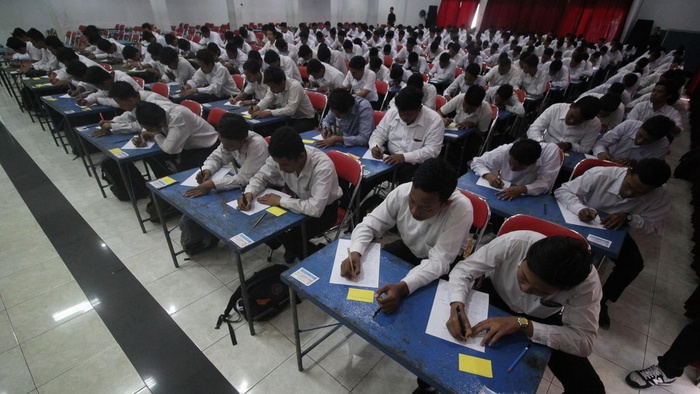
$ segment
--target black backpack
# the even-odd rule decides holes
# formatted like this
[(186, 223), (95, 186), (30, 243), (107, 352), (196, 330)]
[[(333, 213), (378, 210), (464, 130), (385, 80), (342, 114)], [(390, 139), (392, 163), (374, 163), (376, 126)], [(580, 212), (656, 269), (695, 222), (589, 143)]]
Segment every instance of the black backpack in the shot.
[[(276, 264), (257, 272), (245, 281), (247, 287), (252, 311), (251, 315), (253, 321), (262, 321), (267, 320), (277, 315), (287, 307), (289, 299), (289, 294), (288, 287), (280, 278), (281, 273), (285, 272), (290, 267), (280, 264)], [(215, 329), (219, 329), (223, 322), (227, 322), (233, 346), (237, 344), (234, 331), (231, 323), (240, 322), (243, 317), (248, 316), (245, 312), (241, 287), (239, 286), (231, 297), (227, 306), (223, 314), (219, 316), (216, 324)], [(234, 321), (230, 315), (233, 310), (236, 313), (237, 317)]]
[(697, 171), (700, 166), (700, 148), (694, 149), (684, 154), (681, 158), (674, 172), (674, 177), (687, 180), (693, 182), (697, 177)]
[[(121, 201), (130, 201), (129, 195), (126, 186), (125, 181), (122, 176), (117, 162), (110, 158), (105, 158), (101, 164), (102, 178), (110, 184), (110, 189), (115, 196)], [(133, 187), (133, 191), (137, 200), (148, 196), (148, 190), (143, 177), (140, 172), (133, 163), (127, 163), (126, 168), (131, 179)]]

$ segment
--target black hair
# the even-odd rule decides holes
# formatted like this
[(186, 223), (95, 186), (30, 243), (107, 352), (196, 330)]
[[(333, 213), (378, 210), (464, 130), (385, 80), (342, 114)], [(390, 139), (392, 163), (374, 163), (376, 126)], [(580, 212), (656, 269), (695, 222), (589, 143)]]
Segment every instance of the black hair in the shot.
[[(281, 68), (272, 66), (267, 68), (264, 72), (264, 81), (266, 84), (271, 83), (278, 85), (285, 83), (287, 78), (284, 72)], [(272, 52), (271, 50), (266, 53)]]
[(600, 97), (600, 110), (607, 112), (613, 112), (619, 108), (621, 101), (621, 96), (613, 93), (608, 93)]
[(89, 83), (93, 85), (100, 85), (106, 81), (112, 78), (112, 74), (100, 66), (92, 66), (87, 68), (83, 78), (84, 82)]
[(526, 166), (533, 164), (538, 160), (541, 155), (542, 149), (540, 143), (531, 139), (519, 139), (513, 143), (508, 153), (519, 163)]
[(175, 49), (174, 49), (170, 47), (163, 47), (160, 53), (160, 60), (162, 64), (169, 65), (173, 63), (178, 61), (178, 55)]
[(122, 55), (124, 59), (131, 60), (139, 60), (134, 58), (138, 55), (138, 51), (135, 47), (130, 45), (125, 45), (122, 51)]
[(158, 56), (160, 55), (162, 50), (163, 50), (163, 46), (161, 44), (157, 43), (152, 43), (147, 46), (147, 52), (153, 56)]
[(670, 135), (676, 126), (674, 122), (669, 118), (663, 115), (656, 115), (646, 120), (641, 126), (646, 132), (648, 134), (656, 140), (660, 139), (665, 136)]
[(441, 159), (437, 158), (430, 158), (423, 162), (417, 169), (413, 177), (413, 187), (421, 190), (427, 193), (437, 193), (442, 204), (446, 203), (454, 192), (457, 186), (458, 178), (457, 172), (452, 165)]
[(248, 135), (248, 125), (245, 119), (241, 115), (230, 113), (226, 113), (221, 118), (216, 130), (223, 138), (232, 140), (241, 141), (245, 139)]
[(152, 40), (150, 39), (155, 39), (155, 35), (152, 32), (148, 31), (144, 31), (142, 34), (142, 40), (145, 41), (149, 42)]
[(411, 63), (415, 62), (419, 60), (419, 56), (418, 53), (414, 52), (410, 52), (412, 53), (409, 53), (407, 60)]
[(38, 30), (34, 28), (30, 28), (27, 32), (27, 36), (33, 41), (45, 41), (45, 36)]
[(208, 38), (208, 36), (211, 32), (208, 26), (204, 25), (202, 27), (201, 25), (200, 31), (204, 37), (205, 33), (207, 36), (204, 38)]
[(165, 110), (159, 106), (151, 102), (141, 101), (135, 106), (135, 113), (138, 123), (146, 127), (160, 127), (167, 120)]
[(446, 53), (442, 53), (439, 58), (439, 63), (444, 63), (449, 62), (451, 58), (449, 54), (449, 53), (444, 52)]
[(562, 69), (563, 65), (563, 63), (561, 60), (557, 59), (558, 60), (554, 60), (550, 63), (549, 70), (551, 72), (558, 72)]
[(169, 34), (165, 34), (164, 37), (166, 44), (169, 45), (177, 46), (177, 42), (178, 40), (176, 36), (171, 33), (167, 33)]
[(45, 43), (47, 46), (57, 50), (65, 47), (63, 43), (57, 36), (53, 35), (50, 35), (45, 38)]
[(621, 96), (625, 89), (625, 85), (619, 82), (615, 82), (617, 83), (612, 83), (608, 88), (607, 93), (613, 93)]
[(406, 86), (412, 86), (422, 90), (424, 85), (424, 83), (423, 76), (419, 73), (412, 73), (412, 75), (408, 78), (406, 82)]
[(402, 80), (404, 75), (404, 69), (400, 66), (395, 66), (391, 68), (389, 78), (392, 80)]
[(191, 47), (189, 40), (183, 38), (179, 38), (177, 44), (178, 48), (184, 51), (189, 51)]
[(96, 45), (98, 49), (104, 52), (107, 52), (111, 50), (112, 48), (113, 43), (105, 39), (100, 39), (97, 43)]
[(381, 59), (377, 56), (370, 56), (369, 61), (369, 68), (374, 71), (380, 69), (383, 63), (382, 59)]
[(125, 100), (129, 98), (136, 97), (140, 97), (138, 92), (134, 89), (132, 85), (127, 82), (121, 81), (115, 81), (110, 88), (108, 94), (110, 98), (113, 98)]
[(266, 64), (271, 64), (275, 62), (279, 62), (280, 61), (280, 57), (278, 53), (274, 51), (270, 50), (267, 50), (264, 56), (264, 60)]
[(249, 59), (244, 62), (243, 66), (243, 70), (255, 74), (259, 73), (261, 69), (261, 65), (255, 60), (254, 60)]
[(464, 101), (471, 106), (477, 107), (481, 105), (485, 97), (485, 93), (484, 89), (480, 86), (476, 85), (472, 85), (466, 90), (464, 97)]
[(654, 86), (662, 86), (666, 89), (666, 93), (667, 97), (666, 102), (669, 105), (673, 105), (679, 98), (678, 88), (673, 81), (667, 80), (659, 80)]
[(582, 283), (592, 271), (591, 254), (585, 241), (564, 236), (554, 236), (541, 239), (530, 246), (525, 258), (527, 266), (538, 278), (550, 285), (562, 290), (568, 290)]
[(536, 55), (530, 54), (528, 54), (527, 57), (524, 58), (524, 63), (530, 67), (537, 67), (539, 63), (539, 59)]
[(502, 100), (508, 100), (513, 94), (513, 90), (514, 92), (513, 86), (509, 84), (503, 84), (496, 90), (496, 94), (501, 97)]
[(631, 174), (636, 174), (643, 184), (657, 188), (661, 186), (667, 182), (671, 175), (671, 170), (668, 164), (663, 160), (655, 158), (648, 158), (639, 161), (631, 166), (629, 170)]
[(625, 75), (624, 74), (622, 81), (623, 85), (626, 87), (631, 87), (635, 85), (637, 83), (638, 79), (638, 75), (634, 73), (629, 73)]
[(56, 56), (57, 60), (61, 63), (65, 65), (67, 65), (73, 61), (78, 61), (79, 59), (78, 55), (71, 49), (69, 48), (62, 48), (57, 51)]
[(288, 50), (288, 45), (285, 40), (280, 38), (281, 39), (276, 39), (274, 46), (280, 51), (284, 52)]
[(25, 31), (21, 28), (18, 27), (14, 29), (11, 35), (16, 38), (23, 37), (27, 37), (27, 32)]
[(501, 66), (510, 66), (512, 65), (512, 61), (511, 60), (505, 52), (500, 55), (499, 56), (498, 61), (498, 65)]
[(75, 60), (70, 62), (70, 63), (66, 65), (66, 72), (70, 75), (81, 80), (84, 76), (86, 72), (88, 67), (83, 63), (78, 60)]
[(422, 104), (423, 94), (422, 90), (412, 86), (406, 86), (397, 93), (394, 100), (396, 107), (399, 112), (417, 110), (421, 108)]
[(312, 75), (317, 73), (324, 69), (325, 68), (323, 64), (317, 59), (310, 59), (307, 63), (306, 65), (308, 73)]
[(349, 68), (359, 70), (365, 69), (364, 68), (366, 64), (364, 57), (360, 56), (355, 56), (350, 59), (349, 64)]
[(268, 151), (271, 157), (279, 159), (282, 158), (292, 160), (298, 159), (301, 154), (305, 152), (305, 147), (300, 136), (297, 131), (290, 127), (286, 126), (274, 131), (270, 140), (268, 147)]
[(581, 98), (577, 101), (571, 104), (571, 108), (579, 109), (581, 115), (584, 120), (590, 120), (596, 117), (600, 110), (601, 106), (600, 101), (597, 97), (590, 96), (586, 96)]
[(235, 36), (233, 32), (231, 31), (226, 31), (224, 34), (224, 36), (225, 40), (229, 42), (233, 40)]
[(467, 73), (475, 77), (478, 77), (481, 72), (481, 66), (475, 63), (471, 63), (466, 66), (465, 71)]
[(7, 39), (6, 46), (17, 52), (22, 48), (26, 48), (26, 42), (25, 42), (18, 38), (14, 36), (12, 36)]
[(346, 89), (337, 88), (332, 91), (329, 96), (328, 100), (328, 104), (331, 109), (337, 111), (341, 113), (347, 113), (352, 109), (355, 104), (355, 100), (353, 95)]
[(347, 39), (343, 41), (342, 47), (345, 49), (352, 49), (354, 44), (348, 39)]
[(309, 55), (312, 55), (313, 53), (311, 49), (307, 44), (304, 44), (300, 46), (297, 53), (300, 58), (304, 58)]
[(201, 61), (205, 64), (208, 65), (213, 65), (215, 62), (213, 54), (207, 49), (202, 49), (198, 51), (197, 52), (195, 56), (196, 60)]

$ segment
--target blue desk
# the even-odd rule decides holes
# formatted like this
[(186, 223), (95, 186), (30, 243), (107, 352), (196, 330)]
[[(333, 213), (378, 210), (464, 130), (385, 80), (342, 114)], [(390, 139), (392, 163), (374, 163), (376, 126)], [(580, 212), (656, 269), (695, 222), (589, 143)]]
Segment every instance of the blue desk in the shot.
[(562, 171), (566, 172), (571, 173), (577, 164), (588, 157), (586, 156), (588, 155), (578, 152), (569, 151), (565, 153), (564, 161), (562, 165)]
[[(99, 125), (95, 124), (87, 126), (81, 127), (75, 129), (83, 151), (86, 152), (85, 148), (84, 141), (94, 146), (102, 152), (107, 157), (116, 161), (119, 167), (122, 178), (128, 180), (126, 184), (131, 204), (143, 233), (147, 233), (143, 224), (147, 219), (143, 219), (137, 205), (137, 201), (134, 194), (130, 172), (126, 170), (126, 164), (156, 155), (162, 152), (156, 143), (150, 149), (123, 150), (129, 155), (126, 157), (119, 158), (110, 150), (124, 146), (135, 134), (111, 134), (100, 137), (93, 137), (89, 134), (99, 129)], [(100, 163), (95, 164), (90, 155), (85, 154), (89, 163), (88, 167), (100, 188), (102, 195), (106, 198), (104, 190), (107, 186), (102, 184), (100, 177), (97, 173), (97, 166)], [(150, 172), (148, 176), (150, 179)]]
[(499, 200), (496, 194), (496, 190), (476, 185), (478, 177), (475, 173), (470, 171), (458, 179), (458, 188), (472, 192), (486, 199), (493, 213), (506, 218), (518, 214), (524, 214), (540, 218), (558, 224), (576, 231), (585, 237), (591, 234), (610, 240), (612, 244), (608, 249), (594, 243), (590, 243), (593, 251), (607, 256), (614, 259), (618, 256), (627, 231), (626, 229), (614, 230), (599, 229), (582, 226), (572, 225), (565, 222), (554, 197), (550, 195), (528, 196), (520, 196), (511, 201)]
[[(226, 105), (229, 100), (221, 100), (208, 103), (202, 104), (205, 118), (213, 108), (218, 108), (234, 114), (242, 114), (248, 110), (250, 106), (236, 106)], [(270, 116), (270, 117), (254, 119), (252, 118), (246, 118), (247, 123), (253, 130), (270, 127), (276, 125), (282, 126), (286, 121), (288, 117), (280, 116)]]
[[(66, 92), (68, 90), (67, 86), (56, 86), (51, 83), (48, 75), (40, 77), (31, 77), (21, 76), (21, 82), (22, 86), (19, 91), (26, 91), (28, 100), (31, 104), (28, 109), (27, 113), (28, 113), (32, 122), (34, 123), (36, 118), (39, 122), (42, 129), (46, 131), (45, 124), (50, 127), (50, 122), (47, 115), (43, 110), (42, 101), (39, 99), (43, 96)], [(38, 111), (33, 114), (33, 110)]]
[[(425, 332), (437, 286), (437, 281), (402, 299), (400, 309), (391, 314), (380, 313), (372, 319), (377, 304), (346, 300), (349, 286), (329, 283), (336, 247), (336, 241), (283, 273), (282, 280), (289, 285), (290, 295), (299, 294), (419, 377), (433, 386), (441, 393), (477, 393), (484, 385), (498, 393), (526, 392), (534, 393), (538, 387), (551, 352), (547, 347), (534, 344), (512, 372), (508, 374), (507, 369), (528, 342), (524, 334), (520, 333), (504, 337), (493, 347), (487, 347), (485, 354), (429, 335)], [(412, 267), (407, 263), (382, 250), (380, 264), (380, 284), (399, 282)], [(458, 354), (464, 354), (492, 360), (493, 379), (458, 371)], [(295, 340), (299, 370), (303, 370), (302, 357), (314, 344), (307, 345), (307, 349), (302, 351), (299, 336), (299, 325), (295, 302), (291, 303), (295, 330)], [(302, 266), (320, 278), (311, 285), (306, 286), (290, 276)], [(490, 306), (489, 316), (506, 316), (503, 311)]]
[[(180, 97), (178, 96), (179, 94), (181, 85), (179, 83), (175, 82), (170, 82), (166, 84), (168, 86), (169, 90), (169, 94), (168, 98), (170, 99)], [(151, 90), (153, 83), (147, 83), (144, 85), (144, 89), (149, 90)]]
[[(227, 205), (227, 202), (235, 200), (242, 194), (242, 190), (238, 189), (215, 193), (211, 192), (207, 195), (195, 198), (187, 198), (182, 194), (190, 188), (179, 184), (199, 169), (192, 169), (177, 174), (171, 175), (178, 183), (159, 189), (154, 188), (149, 182), (148, 186), (154, 196), (160, 197), (189, 217), (214, 235), (227, 245), (232, 250), (237, 267), (240, 281), (242, 285), (242, 294), (247, 311), (250, 311), (247, 290), (241, 258), (242, 254), (282, 234), (291, 228), (301, 225), (304, 238), (306, 238), (304, 223), (309, 217), (289, 211), (279, 217), (269, 214), (254, 228), (255, 223), (265, 211), (250, 216), (240, 212)], [(172, 229), (168, 229), (166, 221), (161, 218), (162, 228), (175, 265), (179, 267), (176, 256), (182, 252), (175, 252), (170, 237)], [(252, 239), (253, 243), (243, 247), (237, 245), (230, 239), (242, 232)], [(253, 319), (247, 318), (251, 334), (254, 335)], [(154, 199), (160, 215), (160, 208), (157, 203), (158, 199)]]

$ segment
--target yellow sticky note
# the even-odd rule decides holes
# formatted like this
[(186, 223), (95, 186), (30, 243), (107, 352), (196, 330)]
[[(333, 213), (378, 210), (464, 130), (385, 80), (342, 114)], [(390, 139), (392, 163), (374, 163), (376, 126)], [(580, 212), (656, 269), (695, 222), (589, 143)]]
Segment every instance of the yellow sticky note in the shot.
[(314, 144), (315, 141), (311, 139), (304, 139), (301, 141), (305, 144)]
[(271, 208), (266, 209), (266, 211), (278, 217), (279, 216), (286, 213), (287, 211), (281, 208), (276, 206), (269, 207)]
[(252, 116), (248, 114), (243, 115), (243, 117), (247, 119), (252, 119)]
[(564, 155), (568, 157), (569, 156), (571, 155), (568, 153), (564, 153)]
[(491, 361), (486, 359), (470, 356), (462, 354), (459, 354), (459, 370), (465, 372), (482, 376), (489, 378), (493, 378), (493, 375)]
[(45, 99), (48, 101), (56, 101), (59, 99), (52, 97), (50, 98)]
[(373, 303), (374, 301), (375, 292), (371, 290), (367, 290), (355, 288), (349, 288), (347, 299), (350, 300)]
[(160, 179), (167, 184), (172, 184), (176, 182), (174, 179), (168, 176), (161, 178)]
[(35, 77), (31, 79), (35, 80), (41, 80), (41, 78), (39, 77)]
[(112, 148), (114, 149), (110, 149), (109, 152), (116, 155), (117, 154), (119, 154), (123, 152), (120, 148)]
[(84, 107), (86, 108), (82, 108), (82, 111), (89, 111), (92, 109), (89, 107)]

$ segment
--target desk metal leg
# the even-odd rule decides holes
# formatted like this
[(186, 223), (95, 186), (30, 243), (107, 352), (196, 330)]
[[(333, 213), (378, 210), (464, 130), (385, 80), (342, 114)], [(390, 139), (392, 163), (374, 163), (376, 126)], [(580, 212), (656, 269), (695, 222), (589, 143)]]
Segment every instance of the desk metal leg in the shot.
[(302, 243), (302, 253), (304, 258), (308, 257), (308, 248), (307, 233), (306, 222), (303, 222), (301, 226), (302, 238), (303, 242)]
[[(106, 194), (104, 190), (107, 186), (103, 186), (97, 173), (96, 168), (97, 166), (93, 163), (92, 158), (88, 155), (89, 166), (100, 190), (102, 195), (103, 195), (103, 198), (106, 198)], [(85, 151), (86, 151), (83, 140), (82, 138), (79, 138), (79, 144), (84, 152)]]
[(182, 253), (185, 251), (175, 252), (173, 245), (170, 235), (171, 231), (167, 228), (167, 224), (163, 214), (162, 213), (162, 209), (159, 203), (159, 199), (152, 190), (151, 195), (155, 205), (157, 212), (158, 216), (160, 220), (163, 232), (175, 267), (179, 269), (179, 264), (177, 260), (177, 255)]
[[(85, 148), (81, 144), (77, 144), (77, 149), (80, 151), (76, 153), (81, 159), (88, 175), (88, 176), (92, 176), (89, 169), (88, 164), (86, 160), (86, 155), (90, 155)], [(80, 138), (74, 129), (68, 117), (63, 117), (66, 124), (66, 128), (65, 132), (66, 134), (71, 133), (71, 137), (74, 141)], [(67, 140), (69, 135), (66, 135)], [(130, 187), (130, 183), (127, 187), (128, 188)], [(121, 171), (121, 165), (120, 168)]]
[(303, 365), (302, 358), (303, 356), (301, 350), (300, 334), (298, 318), (297, 306), (296, 299), (296, 294), (290, 286), (289, 289), (289, 302), (290, 302), (293, 321), (294, 335), (294, 339), (298, 369), (300, 372), (303, 371)]
[(251, 312), (250, 301), (247, 286), (245, 282), (245, 276), (242, 264), (242, 260), (239, 252), (234, 249), (233, 252), (235, 261), (237, 266), (242, 295), (246, 316), (247, 321), (249, 326), (250, 334), (254, 336), (255, 334), (253, 318), (250, 314)]
[(144, 221), (142, 218), (137, 205), (137, 201), (134, 193), (132, 183), (130, 171), (126, 171), (123, 164), (121, 160), (118, 160), (118, 165), (122, 179), (128, 180), (126, 183), (126, 188), (130, 198), (131, 203), (135, 213), (140, 226), (143, 233), (147, 232), (144, 225)]

